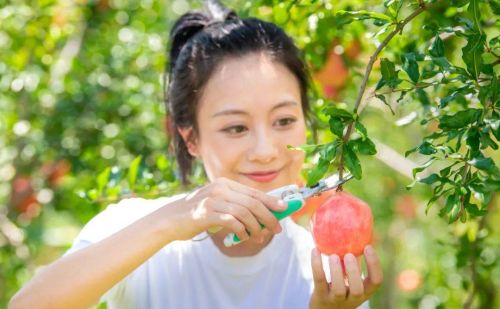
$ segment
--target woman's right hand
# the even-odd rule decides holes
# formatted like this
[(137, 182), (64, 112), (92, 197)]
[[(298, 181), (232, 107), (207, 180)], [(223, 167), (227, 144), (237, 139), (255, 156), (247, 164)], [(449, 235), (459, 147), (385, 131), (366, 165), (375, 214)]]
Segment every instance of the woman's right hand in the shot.
[(161, 209), (167, 213), (169, 225), (175, 227), (173, 231), (175, 239), (180, 240), (190, 239), (202, 232), (214, 227), (221, 227), (235, 233), (242, 241), (253, 237), (258, 241), (264, 239), (264, 233), (259, 223), (263, 224), (271, 233), (279, 233), (282, 229), (276, 218), (269, 210), (284, 211), (287, 207), (285, 203), (277, 198), (260, 191), (241, 184), (226, 178), (219, 178), (214, 181), (190, 193), (185, 197)]

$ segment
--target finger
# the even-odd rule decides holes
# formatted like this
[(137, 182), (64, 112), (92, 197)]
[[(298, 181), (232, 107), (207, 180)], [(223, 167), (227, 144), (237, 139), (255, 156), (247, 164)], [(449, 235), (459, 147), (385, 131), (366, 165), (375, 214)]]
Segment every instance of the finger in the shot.
[(234, 190), (254, 198), (262, 202), (266, 207), (276, 211), (284, 211), (287, 207), (286, 203), (280, 199), (267, 194), (266, 193), (249, 187), (228, 179), (227, 180), (227, 185)]
[(341, 262), (341, 261), (338, 255), (333, 255), (329, 257), (329, 262), (331, 278), (331, 285), (330, 294), (332, 298), (337, 299), (346, 299), (346, 289)]
[(364, 283), (365, 292), (369, 295), (373, 294), (376, 290), (383, 282), (383, 274), (379, 259), (371, 245), (365, 246), (364, 252), (368, 275), (364, 280), (363, 285)]
[(356, 259), (354, 255), (349, 253), (344, 256), (344, 263), (347, 276), (349, 284), (349, 298), (354, 298), (354, 299), (363, 297), (364, 292), (364, 288), (363, 283), (361, 277), (360, 270)]
[(257, 199), (241, 193), (231, 194), (232, 195), (227, 196), (227, 201), (239, 204), (249, 209), (249, 210), (257, 219), (261, 223), (267, 228), (271, 231), (277, 233), (281, 231), (281, 227), (278, 220), (262, 202)]
[(217, 212), (230, 214), (243, 224), (250, 235), (250, 237), (254, 237), (254, 238), (263, 240), (263, 236), (264, 236), (262, 232), (261, 227), (257, 219), (250, 211), (250, 210), (238, 204), (227, 202), (220, 202), (214, 206), (214, 210)]
[(329, 290), (328, 283), (326, 279), (324, 271), (320, 252), (317, 248), (313, 248), (311, 252), (311, 264), (314, 282), (315, 292), (320, 298), (328, 297)]
[(232, 215), (227, 213), (223, 213), (213, 212), (210, 219), (212, 225), (218, 225), (222, 226), (226, 228), (237, 235), (240, 240), (243, 241), (249, 239), (249, 234), (248, 234), (244, 225)]

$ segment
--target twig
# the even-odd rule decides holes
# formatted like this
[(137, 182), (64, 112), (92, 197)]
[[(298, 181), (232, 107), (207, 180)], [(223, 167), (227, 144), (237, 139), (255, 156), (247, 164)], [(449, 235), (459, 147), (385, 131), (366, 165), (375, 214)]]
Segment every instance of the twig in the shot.
[[(477, 235), (471, 245), (471, 253), (470, 257), (471, 261), (470, 268), (471, 271), (472, 289), (465, 301), (463, 307), (465, 309), (469, 309), (473, 305), (474, 297), (478, 289), (478, 284), (476, 264), (476, 254), (477, 246), (479, 241), (479, 237)], [(478, 229), (478, 233), (483, 229), (486, 224), (487, 213), (481, 219), (479, 223)], [(494, 207), (496, 198), (495, 192), (493, 195), (487, 207), (488, 208)], [(490, 210), (492, 209), (487, 209)]]
[[(408, 16), (401, 22), (397, 23), (396, 27), (382, 42), (371, 56), (366, 69), (365, 74), (362, 81), (361, 86), (356, 99), (353, 113), (357, 114), (358, 109), (361, 102), (366, 89), (368, 80), (374, 64), (383, 48), (387, 46), (390, 41), (396, 34), (401, 32), (407, 23), (426, 10), (426, 7), (422, 0), (418, 9)], [(344, 165), (344, 155), (342, 146), (339, 151), (340, 160), (338, 168), (339, 172), (339, 178), (342, 179), (343, 177)], [(347, 143), (350, 137), (354, 123), (354, 121), (349, 124), (346, 132), (342, 139), (343, 141), (343, 145)], [(342, 190), (342, 186), (339, 186), (338, 191)]]

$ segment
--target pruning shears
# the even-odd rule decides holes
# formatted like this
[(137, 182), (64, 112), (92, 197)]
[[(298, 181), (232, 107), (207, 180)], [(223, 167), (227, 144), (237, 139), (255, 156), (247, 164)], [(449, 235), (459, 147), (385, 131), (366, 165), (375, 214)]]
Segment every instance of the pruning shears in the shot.
[[(335, 174), (321, 180), (311, 187), (300, 187), (295, 184), (281, 187), (267, 193), (268, 194), (280, 198), (287, 203), (287, 209), (283, 211), (271, 211), (276, 218), (280, 220), (288, 216), (302, 208), (307, 198), (317, 195), (329, 190), (334, 189), (353, 178), (352, 174), (346, 173), (342, 179), (339, 179), (339, 175)], [(233, 233), (229, 233), (224, 240), (224, 245), (227, 247), (233, 246), (241, 242), (238, 236)]]

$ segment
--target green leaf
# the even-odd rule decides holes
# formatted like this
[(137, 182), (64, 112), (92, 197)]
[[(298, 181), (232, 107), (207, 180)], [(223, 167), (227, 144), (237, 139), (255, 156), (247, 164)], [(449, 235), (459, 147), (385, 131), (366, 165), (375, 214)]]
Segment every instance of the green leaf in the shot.
[(359, 133), (362, 138), (363, 139), (367, 138), (367, 131), (366, 127), (361, 123), (362, 122), (356, 121), (354, 126), (356, 131)]
[(385, 96), (380, 94), (376, 94), (375, 96), (379, 99), (387, 106), (388, 106), (393, 116), (394, 114), (395, 116), (395, 113), (391, 106), (386, 100)]
[(351, 120), (355, 118), (355, 116), (350, 112), (344, 109), (332, 106), (327, 106), (327, 107), (323, 109), (323, 112), (327, 114), (331, 117), (337, 117), (342, 119)]
[(140, 164), (142, 159), (142, 156), (139, 156), (135, 158), (130, 165), (127, 177), (130, 190), (133, 190), (135, 186), (137, 178), (139, 167)]
[(446, 57), (433, 57), (431, 62), (441, 68), (439, 69), (445, 70), (449, 70), (451, 66), (449, 62)]
[(494, 171), (496, 168), (494, 161), (490, 158), (484, 158), (478, 157), (480, 158), (475, 158), (467, 162), (478, 169), (490, 172)]
[(319, 160), (318, 164), (311, 170), (308, 171), (307, 176), (307, 186), (312, 186), (316, 184), (323, 177), (327, 171), (329, 167), (329, 162), (324, 160)]
[(164, 171), (169, 168), (169, 163), (165, 156), (166, 155), (159, 155), (156, 160), (156, 165), (159, 170)]
[(414, 147), (416, 148), (413, 148), (409, 150), (406, 151), (404, 155), (406, 157), (404, 158), (409, 157), (407, 156), (414, 152), (418, 149), (418, 147)]
[(427, 203), (425, 212), (426, 216), (432, 205), (441, 195), (434, 195)]
[(431, 104), (427, 94), (425, 90), (420, 88), (416, 90), (416, 93), (417, 97), (424, 108), (428, 108)]
[(460, 209), (461, 209), (460, 203), (455, 203), (452, 207), (451, 211), (449, 213), (449, 218), (448, 222), (451, 223), (456, 222), (460, 213)]
[[(401, 91), (400, 95), (396, 102), (399, 103), (403, 100), (407, 93), (407, 91)], [(394, 116), (394, 111), (393, 114)], [(392, 112), (392, 109), (391, 110)]]
[(436, 153), (437, 151), (432, 143), (428, 142), (429, 141), (424, 141), (417, 149), (420, 154), (429, 155)]
[(459, 198), (458, 194), (454, 193), (454, 194), (449, 195), (446, 200), (445, 207), (441, 209), (439, 215), (442, 217), (446, 215), (449, 215), (449, 223), (456, 221), (458, 214), (459, 209), (460, 211)]
[(287, 149), (291, 150), (295, 150), (302, 151), (306, 154), (308, 154), (308, 155), (315, 152), (325, 146), (323, 145), (325, 144), (316, 144), (314, 145), (307, 144), (298, 146), (287, 145)]
[(347, 167), (352, 174), (356, 179), (361, 179), (362, 175), (362, 170), (359, 159), (349, 144), (344, 144), (343, 149), (343, 153), (345, 162)]
[(452, 167), (459, 163), (460, 162), (456, 162), (447, 167), (441, 170), (440, 171), (439, 173), (441, 177), (446, 177), (448, 176), (450, 172)]
[(415, 83), (417, 83), (420, 77), (419, 68), (416, 59), (415, 53), (406, 53), (402, 55), (403, 66), (403, 70), (407, 73), (411, 80)]
[(349, 141), (350, 144), (351, 142), (352, 147), (360, 153), (364, 155), (373, 155), (377, 153), (375, 143), (374, 145), (373, 141), (368, 138), (364, 139), (361, 138)]
[(466, 143), (470, 150), (471, 149), (473, 152), (473, 153), (478, 151), (479, 150), (480, 142), (480, 138), (479, 133), (477, 128), (474, 127), (467, 130), (466, 137)]
[(467, 66), (467, 70), (472, 77), (476, 80), (480, 77), (479, 76), (483, 62), (483, 58), (481, 56), (484, 51), (484, 46), (486, 37), (484, 34), (474, 33), (474, 34), (467, 36), (467, 42), (466, 46), (462, 48), (462, 58)]
[(97, 192), (98, 196), (100, 196), (107, 185), (110, 178), (111, 171), (111, 167), (106, 167), (97, 177)]
[(422, 179), (419, 179), (420, 184), (421, 183), (424, 183), (430, 185), (436, 182), (441, 180), (440, 176), (435, 173), (432, 174)]
[[(386, 85), (386, 81), (382, 78), (377, 82), (375, 89), (375, 90), (379, 90), (381, 88)], [(384, 99), (385, 101), (385, 98)]]
[(398, 74), (395, 69), (395, 64), (386, 58), (382, 58), (380, 64), (381, 62), (381, 72), (383, 80), (385, 81), (390, 88), (394, 88), (402, 81), (398, 79)]
[(339, 140), (335, 140), (335, 141), (325, 145), (319, 152), (320, 156), (320, 160), (331, 162), (335, 159), (338, 147), (340, 144)]
[(477, 31), (480, 32), (481, 27), (480, 26), (480, 17), (479, 0), (471, 0), (468, 8), (468, 12), (471, 16), (474, 23), (474, 26)]
[(342, 137), (343, 135), (344, 127), (345, 127), (343, 122), (341, 118), (337, 117), (331, 117), (329, 120), (330, 131), (336, 135), (338, 137)]
[(440, 38), (437, 34), (432, 45), (430, 51), (431, 56), (437, 58), (444, 57), (444, 44), (442, 40)]
[(480, 133), (481, 149), (485, 149), (488, 147), (490, 147), (495, 150), (499, 150), (497, 149), (499, 148), (497, 144), (490, 136), (488, 131), (486, 132), (482, 132)]
[(460, 111), (452, 115), (445, 115), (440, 118), (439, 128), (445, 130), (449, 130), (461, 128), (478, 121), (483, 111), (479, 109), (468, 109), (466, 110)]
[(392, 18), (391, 17), (381, 13), (368, 11), (364, 10), (356, 11), (352, 11), (340, 10), (335, 14), (336, 18), (342, 20), (341, 25), (350, 23), (355, 20), (359, 20), (372, 19), (377, 20), (384, 24), (392, 22)]
[(477, 205), (468, 202), (466, 203), (465, 204), (465, 208), (466, 210), (471, 216), (476, 217), (483, 216), (487, 214), (488, 213), (487, 209), (479, 209)]
[(437, 159), (433, 157), (422, 165), (413, 169), (413, 171), (412, 172), (414, 179), (416, 174), (422, 171), (428, 167), (433, 164), (433, 162)]

